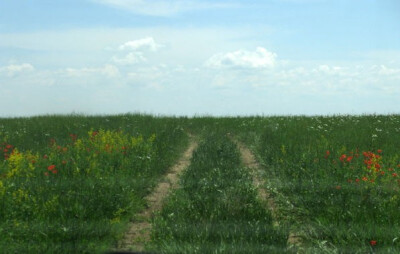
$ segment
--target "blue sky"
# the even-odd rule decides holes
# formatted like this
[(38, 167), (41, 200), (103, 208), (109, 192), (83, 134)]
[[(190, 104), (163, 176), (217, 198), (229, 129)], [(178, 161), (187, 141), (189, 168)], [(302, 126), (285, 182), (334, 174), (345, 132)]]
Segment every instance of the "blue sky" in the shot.
[(0, 4), (0, 116), (23, 116), (59, 113), (109, 114), (135, 112), (169, 115), (263, 115), (396, 113), (400, 111), (400, 3), (396, 0), (290, 0), (238, 1), (216, 0), (212, 1), (184, 0), (64, 0), (52, 1), (2, 0)]

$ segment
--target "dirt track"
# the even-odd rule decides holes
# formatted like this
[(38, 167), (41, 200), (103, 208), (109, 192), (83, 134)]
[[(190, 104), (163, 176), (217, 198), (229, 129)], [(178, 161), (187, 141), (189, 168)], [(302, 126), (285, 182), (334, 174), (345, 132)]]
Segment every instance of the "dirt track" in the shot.
[[(271, 211), (272, 216), (274, 220), (274, 226), (279, 226), (278, 215), (278, 208), (274, 200), (269, 192), (265, 188), (265, 182), (260, 174), (261, 168), (250, 149), (240, 142), (236, 140), (234, 140), (238, 147), (240, 151), (242, 160), (245, 166), (249, 168), (253, 177), (253, 184), (257, 187), (258, 195), (261, 200), (267, 204), (267, 208)], [(295, 249), (301, 246), (302, 241), (300, 236), (296, 233), (290, 230), (287, 242), (289, 249)]]
[(179, 176), (183, 170), (189, 166), (192, 155), (198, 144), (194, 137), (190, 137), (189, 146), (175, 165), (171, 167), (171, 168), (151, 194), (145, 198), (149, 207), (137, 215), (138, 220), (130, 223), (129, 229), (122, 240), (118, 243), (118, 251), (126, 251), (130, 250), (139, 251), (143, 251), (145, 243), (150, 240), (151, 225), (150, 220), (152, 215), (156, 212), (161, 210), (163, 202), (171, 190), (177, 188), (178, 184)]

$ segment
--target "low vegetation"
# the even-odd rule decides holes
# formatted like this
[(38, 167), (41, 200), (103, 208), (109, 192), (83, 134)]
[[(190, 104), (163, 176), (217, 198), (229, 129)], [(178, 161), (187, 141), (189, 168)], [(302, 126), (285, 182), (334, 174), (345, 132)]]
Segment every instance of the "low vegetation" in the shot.
[(252, 179), (247, 169), (241, 165), (239, 152), (236, 146), (226, 137), (220, 134), (208, 134), (193, 156), (191, 164), (181, 179), (181, 188), (174, 193), (168, 200), (167, 204), (154, 222), (153, 242), (155, 250), (166, 253), (284, 253), (288, 233), (282, 229), (277, 229), (272, 226), (272, 219), (270, 213), (257, 198), (257, 193), (252, 183)]
[[(192, 133), (202, 141), (180, 182), (181, 188), (173, 192), (160, 213), (155, 216), (152, 239), (148, 246), (149, 250), (167, 253), (181, 252), (198, 253), (210, 252), (231, 253), (247, 251), (265, 253), (290, 251), (285, 245), (290, 231), (301, 235), (301, 247), (305, 253), (398, 253), (400, 249), (400, 215), (397, 210), (400, 205), (400, 115), (386, 115), (313, 117), (293, 116), (287, 117), (173, 118), (138, 115), (100, 116), (86, 116), (72, 115), (0, 119), (0, 249), (9, 252), (94, 253), (112, 248), (123, 235), (127, 222), (146, 207), (145, 197), (176, 160), (187, 144), (187, 133)], [(272, 226), (270, 213), (258, 199), (248, 171), (241, 163), (237, 147), (226, 137), (227, 133), (249, 146), (262, 166), (262, 175), (267, 183), (263, 187), (273, 194), (278, 211), (279, 227)]]

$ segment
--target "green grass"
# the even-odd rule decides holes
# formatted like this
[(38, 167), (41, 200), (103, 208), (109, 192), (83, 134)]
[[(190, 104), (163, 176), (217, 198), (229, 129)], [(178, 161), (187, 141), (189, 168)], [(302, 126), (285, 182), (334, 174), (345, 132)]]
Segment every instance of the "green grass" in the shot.
[[(400, 214), (398, 210), (400, 203), (398, 179), (400, 172), (400, 115), (381, 115), (309, 117), (300, 116), (280, 117), (231, 117), (223, 118), (201, 117), (191, 118), (155, 117), (143, 115), (94, 116), (71, 115), (0, 119), (0, 148), (7, 149), (3, 141), (16, 147), (25, 155), (32, 150), (32, 156), (41, 156), (36, 165), (40, 172), (34, 177), (14, 177), (12, 181), (4, 175), (12, 168), (3, 160), (5, 152), (0, 153), (0, 197), (0, 249), (7, 252), (58, 253), (68, 252), (79, 253), (98, 252), (112, 247), (122, 235), (126, 221), (146, 205), (143, 199), (187, 145), (186, 131), (206, 138), (193, 157), (192, 164), (182, 178), (181, 187), (168, 200), (166, 205), (155, 221), (154, 238), (150, 248), (167, 253), (182, 252), (239, 252), (281, 252), (285, 247), (287, 232), (284, 228), (272, 229), (270, 215), (258, 201), (249, 175), (240, 162), (237, 149), (223, 134), (230, 133), (250, 146), (263, 166), (266, 185), (275, 195), (282, 219), (288, 220), (292, 227), (303, 232), (305, 253), (400, 253)], [(91, 168), (90, 160), (77, 159), (78, 155), (91, 159), (90, 154), (83, 151), (76, 153), (58, 153), (56, 146), (66, 147), (71, 144), (71, 133), (79, 139), (88, 139), (89, 130), (102, 130), (134, 137), (142, 136), (145, 144), (152, 135), (156, 135), (150, 150), (140, 149), (124, 160), (120, 153), (110, 156), (106, 152), (98, 159), (97, 176), (81, 177), (61, 173), (50, 181), (42, 176), (51, 162), (62, 170), (62, 160), (79, 161), (82, 168)], [(376, 172), (376, 166), (368, 169), (365, 161), (371, 160), (362, 153), (370, 152), (381, 157), (375, 161), (381, 168)], [(141, 166), (139, 158), (140, 151), (150, 151), (153, 159)], [(53, 196), (60, 196), (56, 210), (50, 208)], [(34, 209), (37, 202), (43, 208), (41, 213)], [(43, 154), (50, 155), (51, 161), (42, 160)], [(128, 166), (133, 170), (126, 172), (120, 169)], [(110, 224), (118, 216), (121, 222)], [(30, 193), (27, 197), (19, 189)], [(40, 201), (30, 198), (41, 196)], [(67, 168), (78, 164), (69, 163)], [(24, 166), (30, 168), (26, 160)]]
[[(187, 143), (187, 137), (180, 125), (180, 120), (162, 119), (134, 115), (114, 117), (91, 117), (74, 116), (70, 117), (58, 116), (22, 119), (0, 119), (3, 124), (1, 139), (6, 140), (5, 148), (9, 144), (15, 146), (20, 153), (8, 151), (8, 160), (0, 161), (0, 234), (0, 250), (9, 253), (91, 253), (102, 252), (111, 248), (123, 234), (128, 220), (136, 213), (145, 207), (144, 197), (151, 191), (159, 179), (179, 156)], [(38, 134), (34, 131), (39, 121), (44, 131)], [(85, 131), (94, 130), (86, 133), (78, 127), (84, 126)], [(42, 133), (51, 133), (43, 137)], [(70, 133), (76, 135), (71, 139)]]
[(259, 201), (248, 170), (241, 165), (238, 149), (228, 138), (218, 134), (209, 135), (194, 153), (191, 164), (182, 177), (181, 184), (182, 188), (178, 189), (170, 198), (158, 217), (154, 221), (153, 240), (151, 248), (162, 253), (283, 253), (286, 246), (287, 232), (283, 229), (274, 229), (272, 225), (272, 219), (270, 214), (263, 204)]
[[(261, 119), (247, 119), (242, 122), (249, 128), (245, 131), (236, 129), (248, 143), (252, 145), (265, 165), (267, 179), (271, 187), (284, 196), (294, 205), (295, 209), (289, 210), (289, 215), (297, 210), (297, 215), (291, 218), (304, 231), (309, 251), (317, 253), (335, 251), (342, 253), (399, 253), (400, 245), (398, 240), (400, 229), (400, 215), (397, 208), (400, 207), (398, 177), (391, 174), (400, 172), (400, 163), (399, 150), (400, 144), (399, 131), (400, 116), (393, 116), (348, 116), (326, 117), (281, 117)], [(369, 159), (362, 154), (369, 151), (382, 157), (379, 162), (381, 167), (380, 172), (375, 172), (375, 168), (368, 169), (364, 161)], [(353, 157), (350, 162), (340, 157), (344, 155)], [(371, 241), (376, 241), (376, 245), (371, 245)]]

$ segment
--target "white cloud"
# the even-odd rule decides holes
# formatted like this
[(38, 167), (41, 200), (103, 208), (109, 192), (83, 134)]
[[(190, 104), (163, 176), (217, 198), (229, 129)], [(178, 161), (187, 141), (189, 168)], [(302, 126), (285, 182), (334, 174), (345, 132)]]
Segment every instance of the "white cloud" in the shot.
[(147, 60), (143, 55), (143, 53), (139, 52), (130, 52), (130, 53), (123, 57), (119, 57), (115, 56), (111, 59), (117, 64), (126, 65), (134, 64), (142, 62), (144, 62)]
[(145, 38), (139, 39), (137, 40), (129, 41), (119, 46), (119, 49), (122, 50), (131, 50), (135, 51), (140, 50), (149, 50), (154, 52), (163, 47), (163, 45), (156, 43), (154, 39), (151, 37), (147, 37)]
[(209, 67), (220, 68), (229, 67), (254, 68), (258, 69), (259, 68), (265, 68), (274, 67), (276, 60), (276, 54), (268, 51), (262, 47), (257, 47), (255, 51), (250, 51), (240, 50), (232, 52), (226, 53), (220, 53), (215, 55), (208, 59), (205, 65)]
[(238, 7), (238, 4), (226, 3), (219, 3), (204, 1), (182, 0), (141, 0), (90, 0), (93, 2), (124, 10), (139, 14), (145, 15), (156, 16), (169, 16), (188, 11), (205, 9), (226, 8)]
[(35, 68), (30, 64), (28, 63), (24, 63), (19, 65), (13, 64), (7, 66), (1, 67), (0, 68), (0, 75), (3, 74), (6, 76), (10, 77), (14, 77), (16, 75), (20, 73), (28, 72), (32, 72)]
[(156, 43), (152, 37), (148, 37), (140, 39), (129, 41), (119, 46), (119, 51), (131, 51), (125, 55), (113, 56), (112, 61), (117, 64), (124, 65), (128, 65), (135, 64), (148, 61), (144, 54), (150, 52), (155, 52), (159, 50), (164, 45)]
[(388, 76), (395, 75), (399, 75), (400, 73), (400, 69), (392, 68), (390, 68), (384, 65), (380, 65), (378, 68), (378, 66), (374, 66), (374, 70), (375, 68), (377, 72), (382, 75)]
[(338, 75), (343, 74), (343, 68), (338, 66), (331, 66), (324, 64), (325, 65), (320, 65), (315, 69), (312, 71), (317, 72), (330, 75)]
[(63, 71), (67, 76), (72, 77), (83, 77), (88, 75), (99, 74), (112, 78), (118, 76), (120, 73), (117, 67), (109, 64), (99, 68), (82, 68), (78, 69), (74, 68), (68, 68)]

